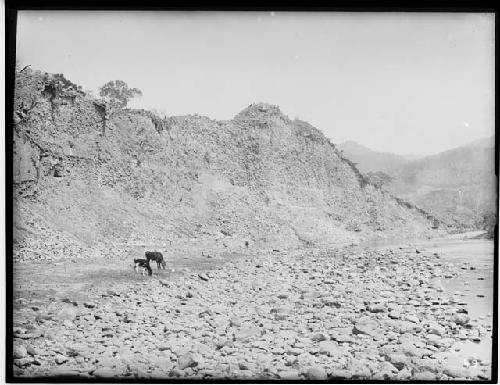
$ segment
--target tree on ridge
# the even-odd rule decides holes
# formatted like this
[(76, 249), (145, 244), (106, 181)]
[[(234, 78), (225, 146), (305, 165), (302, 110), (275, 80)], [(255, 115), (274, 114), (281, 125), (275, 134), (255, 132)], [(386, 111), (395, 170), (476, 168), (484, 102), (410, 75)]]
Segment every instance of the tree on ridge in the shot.
[(99, 88), (99, 94), (104, 100), (108, 106), (115, 110), (124, 108), (128, 105), (129, 100), (137, 96), (142, 96), (142, 91), (136, 88), (130, 88), (124, 81), (120, 80), (116, 80), (114, 81), (110, 81), (105, 84)]

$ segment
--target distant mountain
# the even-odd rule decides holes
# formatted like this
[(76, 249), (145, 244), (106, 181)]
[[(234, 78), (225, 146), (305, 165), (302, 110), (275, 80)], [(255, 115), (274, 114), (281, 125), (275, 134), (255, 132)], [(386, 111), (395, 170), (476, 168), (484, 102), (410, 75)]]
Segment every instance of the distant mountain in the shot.
[(494, 171), (494, 151), (495, 141), (493, 136), (479, 139), (465, 145), (434, 155), (424, 157), (399, 155), (374, 151), (355, 142), (349, 141), (338, 146), (347, 158), (356, 163), (358, 168), (364, 172), (372, 182), (379, 186), (383, 185), (386, 190), (419, 206), (431, 212), (451, 225), (466, 228), (491, 228), (496, 212), (496, 186), (497, 181)]
[(411, 154), (407, 155), (398, 155), (401, 156), (406, 160), (409, 161), (414, 161), (422, 158), (424, 156), (420, 155)]
[(493, 148), (494, 150), (495, 142), (495, 138), (493, 137), (484, 137), (486, 138), (481, 138), (467, 144), (461, 147), (472, 147), (489, 148)]
[(358, 168), (364, 173), (382, 171), (386, 173), (392, 174), (402, 166), (410, 162), (422, 157), (418, 155), (400, 155), (392, 153), (375, 151), (371, 149), (353, 141), (347, 141), (337, 146), (340, 150), (343, 150), (344, 156), (356, 163)]
[(486, 219), (496, 212), (496, 188), (494, 138), (490, 137), (477, 140), (466, 145), (404, 164), (394, 174), (395, 178), (386, 188), (396, 195), (409, 200), (451, 222), (458, 223), (467, 227), (481, 227)]

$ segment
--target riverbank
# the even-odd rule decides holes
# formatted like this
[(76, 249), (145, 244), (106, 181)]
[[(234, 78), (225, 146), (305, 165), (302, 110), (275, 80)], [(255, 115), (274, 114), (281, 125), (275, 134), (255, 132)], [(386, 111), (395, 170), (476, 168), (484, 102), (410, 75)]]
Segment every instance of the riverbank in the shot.
[(451, 350), (463, 337), (481, 340), (491, 328), (491, 321), (470, 318), (466, 304), (439, 284), (437, 279), (452, 279), (464, 273), (459, 264), (443, 262), (439, 254), (413, 248), (399, 248), (376, 250), (348, 247), (329, 250), (309, 249), (239, 258), (205, 272), (181, 271), (176, 276), (153, 278), (131, 275), (131, 279), (107, 282), (90, 290), (86, 301), (69, 298), (58, 299), (45, 304), (18, 306), (15, 311), (15, 375), (24, 377), (69, 376), (73, 377), (263, 379), (350, 379), (437, 380), (460, 379), (487, 380), (491, 375), (491, 362), (475, 357), (460, 358)]

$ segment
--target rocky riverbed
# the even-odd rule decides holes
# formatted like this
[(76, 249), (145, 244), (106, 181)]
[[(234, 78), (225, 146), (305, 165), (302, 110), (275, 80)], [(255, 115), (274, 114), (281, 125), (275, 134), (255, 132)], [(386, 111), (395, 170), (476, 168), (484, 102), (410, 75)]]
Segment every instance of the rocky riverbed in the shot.
[(435, 278), (451, 279), (463, 273), (462, 266), (444, 262), (437, 253), (411, 248), (396, 248), (381, 250), (353, 248), (327, 250), (307, 249), (241, 258), (204, 272), (186, 270), (174, 276), (159, 275), (155, 267), (153, 277), (142, 277), (130, 272), (131, 280), (108, 280), (88, 290), (86, 301), (76, 297), (41, 301), (35, 306), (25, 298), (16, 298), (14, 313), (14, 374), (19, 377), (140, 378), (286, 379), (323, 380), (329, 379), (416, 380), (486, 380), (491, 378), (491, 362), (455, 354), (456, 343), (463, 340), (480, 341), (492, 329), (488, 320), (471, 318), (460, 294), (446, 292)]

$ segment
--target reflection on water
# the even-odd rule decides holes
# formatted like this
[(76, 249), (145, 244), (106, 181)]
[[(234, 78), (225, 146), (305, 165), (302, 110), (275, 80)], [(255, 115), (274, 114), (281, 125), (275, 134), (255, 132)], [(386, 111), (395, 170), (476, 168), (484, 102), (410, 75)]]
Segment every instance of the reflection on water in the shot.
[[(449, 295), (453, 295), (457, 302), (466, 304), (471, 319), (471, 323), (491, 327), (493, 323), (493, 305), (494, 241), (480, 239), (474, 240), (447, 239), (416, 241), (390, 239), (392, 240), (379, 240), (362, 243), (360, 246), (378, 249), (385, 249), (389, 247), (402, 247), (411, 246), (430, 253), (438, 253), (443, 263), (452, 263), (462, 267), (459, 277), (448, 279), (441, 278), (437, 280)], [(452, 348), (461, 356), (473, 356), (482, 360), (491, 360), (492, 347), (491, 330), (481, 336), (481, 342), (477, 343), (469, 340), (456, 343)]]

